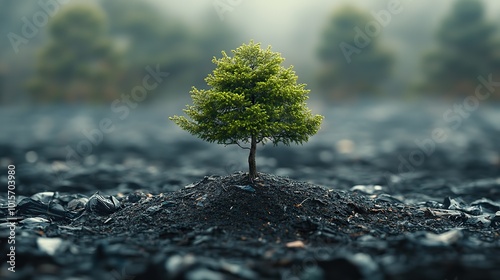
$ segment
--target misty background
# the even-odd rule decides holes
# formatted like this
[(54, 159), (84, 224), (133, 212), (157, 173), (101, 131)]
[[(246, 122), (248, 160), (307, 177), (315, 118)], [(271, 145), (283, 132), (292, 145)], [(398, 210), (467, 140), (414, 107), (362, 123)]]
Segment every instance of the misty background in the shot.
[[(499, 72), (500, 48), (500, 18), (496, 17), (500, 12), (500, 3), (496, 1), (459, 1), (455, 0), (439, 1), (334, 1), (319, 0), (311, 1), (229, 1), (225, 0), (189, 1), (112, 1), (35, 1), (4, 1), (0, 4), (2, 43), (0, 47), (0, 101), (2, 105), (59, 103), (110, 104), (124, 93), (129, 93), (147, 73), (145, 67), (158, 67), (170, 76), (146, 96), (143, 104), (188, 103), (191, 86), (205, 87), (204, 79), (213, 69), (212, 56), (220, 57), (220, 51), (229, 51), (252, 40), (283, 54), (286, 66), (293, 65), (300, 82), (308, 84), (313, 102), (318, 99), (333, 102), (384, 97), (399, 100), (434, 97), (461, 98), (473, 93), (474, 85), (457, 89), (449, 84), (469, 78), (472, 84), (478, 75)], [(426, 65), (427, 61), (436, 62), (448, 53), (441, 35), (461, 31), (463, 27), (444, 24), (455, 15), (467, 26), (478, 24), (480, 30), (473, 34), (465, 34), (462, 42), (475, 42), (470, 50), (467, 46), (452, 59), (465, 60), (470, 53), (470, 59), (497, 61), (483, 73), (473, 67), (466, 69), (467, 74), (449, 78), (449, 73), (460, 72), (447, 56), (440, 72), (431, 74), (440, 85), (425, 76), (432, 72)], [(391, 13), (384, 27), (377, 22), (379, 28), (370, 39), (368, 46), (359, 48), (360, 53), (352, 53), (350, 63), (339, 45), (344, 42), (355, 48), (356, 26), (364, 31), (367, 24), (375, 19), (373, 14), (388, 13), (388, 4), (398, 6), (399, 13)], [(474, 14), (473, 7), (466, 7), (468, 2), (482, 6), (477, 19), (470, 20), (466, 12), (460, 16), (456, 6), (464, 5), (464, 10)], [(485, 34), (482, 25), (491, 26), (491, 32)], [(85, 50), (82, 42), (87, 40), (89, 48)], [(347, 22), (345, 26), (339, 27), (342, 20)], [(434, 88), (421, 86), (434, 84)]]
[(50, 190), (55, 181), (64, 187), (71, 176), (98, 177), (102, 170), (135, 169), (146, 172), (142, 177), (166, 176), (171, 184), (182, 187), (208, 174), (228, 174), (247, 169), (247, 151), (233, 145), (227, 147), (204, 142), (176, 126), (168, 117), (182, 114), (186, 104), (192, 104), (189, 92), (194, 87), (207, 88), (204, 78), (215, 68), (212, 59), (253, 40), (265, 48), (270, 45), (285, 58), (284, 66), (293, 65), (300, 82), (311, 90), (308, 105), (313, 113), (325, 116), (320, 130), (304, 147), (267, 145), (257, 148), (258, 171), (329, 185), (351, 187), (353, 183), (390, 184), (394, 174), (422, 170), (451, 172), (450, 177), (460, 181), (460, 176), (497, 177), (500, 166), (498, 91), (497, 82), (500, 77), (500, 2), (491, 0), (402, 1), (382, 0), (359, 1), (209, 0), (158, 1), (112, 0), (42, 0), (38, 1), (0, 1), (0, 117), (3, 127), (0, 136), (0, 166), (19, 163), (24, 177), (40, 184), (40, 190)]

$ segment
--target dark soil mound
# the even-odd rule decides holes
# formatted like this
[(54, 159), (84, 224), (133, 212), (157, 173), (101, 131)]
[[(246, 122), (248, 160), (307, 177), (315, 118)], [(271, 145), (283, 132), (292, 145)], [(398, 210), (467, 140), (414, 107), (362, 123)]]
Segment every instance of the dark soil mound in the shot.
[[(369, 104), (340, 105), (323, 113), (326, 117), (323, 129), (304, 147), (263, 146), (258, 152), (260, 179), (250, 183), (244, 173), (232, 173), (246, 168), (244, 161), (246, 153), (237, 147), (225, 147), (204, 143), (165, 124), (170, 113), (161, 108), (135, 111), (125, 121), (116, 120), (116, 131), (105, 135), (101, 144), (92, 146), (92, 153), (73, 166), (67, 165), (68, 147), (74, 150), (87, 139), (82, 133), (82, 129), (109, 116), (109, 110), (61, 108), (4, 109), (0, 115), (8, 123), (0, 137), (0, 180), (7, 187), (7, 165), (16, 164), (16, 207), (14, 217), (9, 213), (7, 191), (0, 193), (0, 268), (0, 279), (188, 279), (192, 280), (249, 279), (434, 279), (439, 280), (500, 279), (500, 134), (498, 105), (482, 105), (467, 118), (459, 128), (450, 130), (446, 143), (429, 143), (435, 128), (448, 128), (441, 116), (454, 104)], [(15, 274), (9, 271), (10, 240), (12, 221), (15, 225)], [(206, 176), (211, 174), (224, 174), (228, 176)], [(83, 215), (84, 205), (91, 205)]]
[[(183, 252), (181, 256), (198, 256), (196, 267), (214, 266), (221, 275), (239, 278), (277, 278), (286, 275), (308, 279), (379, 279), (389, 275), (395, 279), (420, 279), (434, 277), (453, 279), (459, 271), (468, 271), (460, 279), (494, 279), (500, 272), (495, 259), (473, 259), (478, 253), (494, 255), (500, 247), (498, 242), (499, 226), (494, 220), (491, 230), (485, 230), (484, 221), (464, 212), (421, 206), (402, 204), (389, 195), (367, 196), (356, 192), (338, 191), (315, 185), (262, 173), (257, 181), (249, 182), (245, 173), (236, 173), (225, 177), (207, 177), (176, 192), (154, 196), (142, 194), (142, 199), (133, 203), (127, 202), (128, 197), (123, 198), (124, 208), (109, 216), (88, 216), (72, 223), (74, 227), (84, 221), (84, 228), (91, 228), (94, 234), (90, 236), (86, 233), (75, 236), (75, 243), (98, 240), (124, 240), (137, 250), (161, 256), (162, 262), (155, 264), (148, 262), (149, 268), (134, 274), (146, 277), (158, 277), (172, 272), (165, 268), (165, 260), (177, 256), (177, 252)], [(240, 272), (225, 271), (218, 265), (204, 263), (203, 257), (245, 263)], [(486, 246), (471, 246), (480, 243)], [(188, 266), (185, 273), (194, 267)], [(420, 267), (427, 268), (419, 272)]]
[(215, 227), (235, 237), (248, 238), (258, 238), (263, 237), (273, 240), (294, 240), (302, 237), (306, 237), (309, 232), (317, 230), (320, 225), (328, 225), (332, 231), (339, 233), (346, 230), (345, 225), (360, 215), (382, 213), (381, 206), (363, 196), (357, 195), (348, 195), (344, 192), (339, 192), (319, 186), (307, 183), (295, 181), (285, 178), (261, 173), (258, 179), (250, 183), (246, 174), (242, 173), (237, 173), (233, 175), (222, 177), (208, 177), (177, 192), (165, 194), (143, 200), (112, 215), (108, 231), (117, 232), (127, 229), (133, 233), (146, 231), (152, 226), (148, 221), (154, 221), (154, 226), (169, 230), (171, 225), (192, 230), (204, 230)]

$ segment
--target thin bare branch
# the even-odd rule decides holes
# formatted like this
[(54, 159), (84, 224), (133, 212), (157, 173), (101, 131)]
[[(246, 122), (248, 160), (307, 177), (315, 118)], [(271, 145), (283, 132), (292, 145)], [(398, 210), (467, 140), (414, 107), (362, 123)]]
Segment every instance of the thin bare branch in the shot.
[(250, 150), (250, 147), (246, 147), (242, 146), (236, 141), (231, 141), (229, 142), (223, 142), (222, 144), (226, 146), (229, 145), (235, 144), (239, 146), (239, 147), (243, 149), (247, 149)]
[(241, 148), (244, 149), (246, 149), (250, 150), (250, 147), (245, 147), (241, 146), (238, 142), (233, 142), (236, 144)]

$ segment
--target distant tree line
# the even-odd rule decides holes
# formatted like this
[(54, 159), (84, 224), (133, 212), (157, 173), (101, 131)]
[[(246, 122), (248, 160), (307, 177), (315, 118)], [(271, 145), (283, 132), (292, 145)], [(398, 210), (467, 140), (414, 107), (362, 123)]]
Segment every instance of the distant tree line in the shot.
[[(421, 70), (421, 77), (414, 79), (415, 83), (411, 90), (416, 91), (420, 94), (428, 93), (434, 96), (461, 96), (474, 94), (476, 88), (479, 83), (478, 77), (487, 77), (491, 75), (495, 81), (500, 81), (500, 40), (498, 27), (485, 19), (485, 8), (482, 0), (459, 0), (454, 3), (449, 14), (442, 20), (435, 36), (435, 46), (422, 57)], [(318, 77), (318, 83), (329, 98), (355, 98), (380, 93), (381, 87), (391, 76), (391, 71), (394, 60), (394, 56), (389, 49), (381, 45), (378, 36), (369, 36), (374, 28), (369, 25), (374, 22), (373, 16), (349, 5), (336, 11), (331, 17), (324, 30), (317, 54), (321, 65)]]
[[(191, 86), (204, 87), (204, 75), (214, 69), (211, 61), (214, 56), (220, 57), (222, 50), (230, 51), (248, 39), (226, 22), (221, 22), (213, 10), (208, 10), (199, 27), (195, 28), (185, 22), (145, 1), (125, 0), (102, 0), (89, 4), (80, 3), (62, 5), (50, 17), (46, 26), (40, 29), (41, 35), (30, 40), (29, 44), (23, 45), (19, 54), (13, 55), (12, 46), (7, 39), (0, 42), (0, 103), (7, 103), (13, 100), (69, 103), (74, 102), (97, 103), (108, 102), (130, 92), (136, 85), (140, 85), (148, 70), (157, 67), (172, 74), (149, 93), (148, 102), (162, 97), (181, 96), (188, 98)], [(345, 6), (335, 10), (327, 20), (321, 32), (316, 54), (318, 66), (314, 74), (315, 80), (307, 81), (310, 86), (319, 90), (326, 100), (353, 99), (369, 96), (378, 96), (387, 93), (385, 85), (393, 79), (397, 57), (392, 46), (383, 40), (383, 26), (375, 26), (374, 22), (381, 22), (374, 14), (352, 6)], [(436, 28), (434, 43), (421, 58), (420, 75), (409, 78), (413, 83), (408, 85), (408, 90), (432, 96), (458, 97), (475, 93), (479, 77), (500, 81), (500, 31), (497, 25), (487, 20), (483, 0), (457, 0)], [(21, 15), (35, 14), (39, 8), (25, 1), (6, 1), (0, 10), (0, 17), (3, 21), (0, 30), (4, 35), (17, 28)]]
[[(193, 83), (202, 86), (204, 75), (213, 68), (211, 61), (213, 56), (220, 55), (222, 50), (230, 50), (239, 45), (242, 39), (230, 26), (222, 24), (212, 10), (207, 10), (207, 17), (200, 19), (203, 23), (201, 28), (197, 29), (186, 25), (183, 21), (145, 1), (123, 0), (103, 0), (93, 4), (79, 2), (60, 5), (50, 18), (47, 25), (40, 29), (43, 34), (40, 40), (21, 46), (18, 55), (7, 55), (13, 53), (11, 44), (0, 45), (2, 53), (7, 57), (12, 57), (12, 61), (5, 64), (0, 63), (0, 83), (13, 74), (11, 65), (24, 60), (22, 67), (27, 70), (19, 76), (19, 85), (12, 85), (0, 89), (0, 101), (19, 97), (5, 91), (27, 92), (33, 102), (86, 103), (97, 103), (108, 102), (130, 92), (136, 86), (142, 84), (142, 80), (148, 73), (147, 67), (171, 73), (171, 76), (150, 92), (149, 102), (165, 95), (179, 95), (179, 88), (189, 98), (188, 92)], [(21, 1), (7, 1), (10, 9), (19, 10), (22, 15), (36, 13), (36, 8)], [(10, 17), (6, 10), (0, 9), (0, 15), (5, 13), (5, 33), (18, 24), (17, 16)], [(24, 57), (34, 57), (29, 63)], [(33, 71), (29, 70), (34, 63)]]

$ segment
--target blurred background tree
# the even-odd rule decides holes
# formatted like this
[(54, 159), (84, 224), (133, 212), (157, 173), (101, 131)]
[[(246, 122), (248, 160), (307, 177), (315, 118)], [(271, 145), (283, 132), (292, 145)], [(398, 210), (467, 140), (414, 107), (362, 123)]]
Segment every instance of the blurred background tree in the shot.
[(55, 102), (82, 102), (97, 103), (116, 99), (119, 95), (119, 79), (121, 75), (121, 56), (107, 34), (106, 21), (105, 15), (95, 7), (87, 5), (76, 5), (65, 8), (55, 15), (49, 24), (49, 41), (40, 51), (37, 63), (35, 76), (28, 84), (28, 88), (33, 94), (35, 100)]
[[(225, 13), (225, 20), (221, 21), (211, 2), (193, 0), (173, 1), (151, 0), (83, 0), (61, 1), (44, 0), (40, 1), (0, 1), (0, 32), (4, 40), (0, 41), (0, 104), (21, 104), (41, 100), (63, 102), (96, 102), (109, 105), (109, 100), (131, 92), (132, 88), (141, 84), (148, 66), (171, 74), (150, 93), (143, 103), (162, 104), (187, 103), (192, 84), (203, 89), (205, 75), (213, 70), (212, 57), (220, 57), (222, 50), (228, 52), (250, 39), (274, 46), (287, 58), (285, 64), (294, 66), (301, 79), (317, 94), (311, 94), (311, 101), (322, 95), (334, 100), (371, 97), (382, 92), (385, 98), (401, 98), (412, 85), (418, 84), (427, 91), (453, 93), (459, 90), (469, 93), (471, 86), (477, 84), (476, 77), (484, 72), (496, 75), (494, 79), (499, 81), (500, 22), (497, 17), (489, 22), (500, 10), (500, 2), (491, 0), (420, 1), (402, 4), (402, 13), (393, 15), (389, 23), (378, 30), (371, 13), (387, 10), (388, 0), (343, 0), (332, 2), (317, 0), (290, 4), (282, 0), (270, 2), (244, 2), (233, 7)], [(63, 38), (55, 38), (52, 28), (75, 5), (84, 6), (99, 16), (89, 16), (87, 24), (101, 26), (93, 31), (95, 35), (88, 37), (87, 54), (83, 54), (83, 45), (75, 48)], [(17, 47), (8, 40), (12, 32), (25, 40)], [(28, 21), (31, 25), (37, 22), (31, 35), (23, 34)], [(75, 20), (67, 16), (66, 23), (59, 23), (62, 29), (76, 29), (65, 25)], [(425, 56), (421, 52), (435, 43), (436, 47)], [(364, 41), (367, 36), (369, 43), (362, 47), (355, 43)], [(413, 97), (426, 96), (415, 90)], [(46, 10), (49, 3), (58, 4), (51, 8)], [(365, 30), (372, 28), (373, 37)], [(433, 39), (437, 26), (440, 30)], [(389, 51), (382, 46), (390, 46)], [(344, 52), (348, 53), (349, 62)]]
[[(10, 28), (14, 25), (13, 22), (15, 22), (17, 13), (16, 4), (14, 1), (5, 1), (2, 5), (0, 9), (0, 17), (2, 20), (2, 24), (0, 24), (0, 31), (3, 36), (7, 36), (11, 31)], [(0, 101), (7, 95), (7, 91), (5, 87), (5, 80), (7, 79), (6, 75), (8, 71), (8, 67), (7, 56), (8, 51), (12, 48), (11, 44), (9, 40), (0, 40)]]
[[(36, 36), (29, 39), (29, 44), (23, 44), (19, 46), (19, 53), (16, 53), (9, 37), (10, 33), (22, 36), (20, 21), (23, 16), (32, 14), (36, 11), (37, 7), (30, 2), (26, 1), (0, 1), (0, 33), (2, 40), (0, 40), (0, 104), (5, 103), (11, 103), (13, 99), (20, 103), (28, 102), (29, 97), (23, 94), (24, 89), (23, 84), (32, 74), (31, 68), (35, 59), (34, 53), (41, 43), (43, 36)], [(16, 55), (21, 53), (24, 55)]]
[(485, 8), (481, 0), (459, 0), (454, 3), (450, 14), (442, 22), (436, 34), (437, 46), (424, 56), (422, 63), (423, 78), (419, 85), (419, 90), (431, 93), (439, 93), (449, 97), (454, 96), (463, 96), (473, 94), (478, 83), (477, 76), (487, 77), (491, 74), (500, 78), (500, 45), (495, 37), (497, 33), (496, 26), (485, 19)]
[(373, 94), (377, 92), (382, 84), (389, 78), (392, 61), (392, 55), (380, 45), (378, 35), (372, 36), (366, 34), (365, 28), (370, 21), (376, 22), (368, 13), (351, 6), (345, 6), (335, 12), (330, 18), (328, 23), (325, 27), (317, 52), (318, 56), (321, 61), (320, 72), (318, 76), (318, 80), (322, 89), (328, 97), (333, 99), (346, 98), (357, 98), (367, 94)]
[[(123, 1), (111, 1), (100, 2), (110, 21), (110, 34), (124, 54), (126, 68), (125, 77), (125, 86), (128, 90), (141, 83), (143, 78), (147, 73), (145, 68), (149, 66), (155, 69), (157, 64), (160, 71), (168, 71), (171, 75), (168, 79), (175, 80), (181, 80), (193, 65), (197, 55), (197, 50), (192, 33), (183, 23), (171, 16), (167, 16), (154, 6), (140, 1), (127, 0)], [(148, 97), (149, 101), (158, 97), (156, 93), (164, 90), (169, 84), (167, 80), (153, 90), (153, 95)]]
[(219, 55), (222, 50), (229, 50), (240, 43), (235, 34), (228, 25), (219, 21), (212, 9), (206, 12), (214, 17), (203, 17), (197, 27), (191, 27), (175, 17), (171, 12), (158, 9), (155, 5), (141, 1), (129, 0), (108, 0), (100, 2), (110, 21), (110, 30), (111, 35), (124, 53), (126, 69), (125, 80), (129, 89), (142, 82), (142, 78), (147, 74), (145, 69), (148, 65), (155, 68), (157, 64), (162, 71), (167, 71), (171, 74), (166, 82), (161, 83), (153, 92), (163, 94), (154, 94), (146, 100), (157, 100), (161, 98), (170, 99), (174, 96), (189, 99), (189, 91), (192, 85), (199, 86), (205, 86), (204, 79), (207, 72), (211, 71), (213, 67), (211, 60), (214, 55)]

